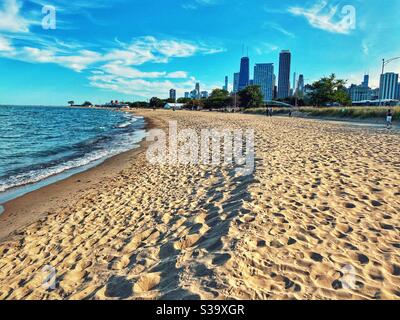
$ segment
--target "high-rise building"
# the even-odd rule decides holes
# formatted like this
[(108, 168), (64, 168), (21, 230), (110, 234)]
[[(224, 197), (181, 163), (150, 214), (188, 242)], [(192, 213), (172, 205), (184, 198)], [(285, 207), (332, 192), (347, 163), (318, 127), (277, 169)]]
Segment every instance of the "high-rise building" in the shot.
[(223, 91), (224, 90), (228, 91), (229, 87), (227, 86), (229, 85), (228, 82), (228, 76), (225, 76), (225, 82), (223, 87)]
[(372, 98), (372, 92), (370, 88), (369, 87), (365, 87), (363, 82), (363, 84), (362, 85), (358, 85), (352, 84), (349, 89), (348, 91), (351, 98), (352, 102), (358, 102), (362, 101), (371, 100)]
[(202, 91), (201, 94), (201, 98), (206, 99), (210, 96), (209, 95), (208, 91)]
[(186, 92), (185, 91), (184, 96), (186, 99), (190, 98), (190, 92)]
[(289, 97), (290, 91), (290, 81), (291, 59), (291, 55), (290, 51), (286, 50), (284, 50), (280, 53), (279, 70), (278, 91), (278, 98), (283, 99)]
[(273, 100), (274, 82), (274, 66), (271, 62), (267, 64), (256, 64), (254, 68), (254, 85), (260, 86), (264, 98), (264, 102), (271, 101)]
[(239, 80), (238, 91), (239, 91), (245, 88), (249, 85), (250, 75), (250, 60), (248, 57), (244, 57), (241, 59), (240, 70)]
[(297, 76), (296, 72), (294, 72), (293, 77), (293, 85), (292, 83), (293, 87), (293, 90), (292, 95), (294, 95), (297, 89), (296, 84), (297, 80), (296, 82), (297, 78), (295, 77)]
[(249, 84), (250, 86), (254, 85), (254, 80), (252, 79), (249, 80)]
[(395, 73), (386, 73), (381, 75), (380, 82), (380, 93), (379, 98), (382, 100), (392, 100), (396, 99), (397, 90), (399, 75)]
[(240, 73), (234, 73), (234, 77), (232, 78), (234, 78), (233, 87), (233, 92), (236, 93), (239, 91), (239, 83)]
[(303, 97), (304, 95), (304, 84), (305, 86), (304, 80), (304, 76), (305, 75), (301, 74), (300, 73), (297, 85), (297, 93), (298, 97)]
[(396, 99), (399, 100), (400, 100), (400, 81), (397, 85), (397, 95)]
[(196, 83), (195, 90), (197, 91), (196, 98), (196, 99), (200, 99), (201, 98), (200, 83)]
[(197, 99), (199, 98), (199, 94), (197, 90), (195, 89), (196, 90), (192, 90), (190, 93), (190, 98), (193, 99)]
[(362, 83), (362, 86), (365, 87), (369, 87), (369, 75), (365, 74), (367, 75), (364, 75), (364, 79)]
[(169, 98), (172, 100), (176, 101), (176, 91), (175, 89), (171, 89), (170, 92)]

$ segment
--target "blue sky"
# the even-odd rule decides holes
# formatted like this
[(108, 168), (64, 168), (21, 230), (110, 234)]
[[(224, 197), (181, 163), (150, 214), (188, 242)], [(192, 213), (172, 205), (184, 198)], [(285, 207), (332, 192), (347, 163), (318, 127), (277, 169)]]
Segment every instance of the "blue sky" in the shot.
[[(167, 0), (0, 0), (0, 104), (38, 104), (63, 105), (71, 99), (77, 102), (89, 101), (99, 103), (114, 99), (131, 101), (149, 98), (153, 96), (167, 97), (170, 88), (176, 88), (179, 96), (195, 87), (195, 82), (200, 81), (202, 89), (209, 90), (223, 85), (224, 76), (228, 75), (231, 84), (233, 72), (238, 72), (243, 45), (248, 46), (251, 63), (274, 63), (277, 71), (279, 50), (290, 49), (293, 56), (292, 72), (303, 73), (310, 82), (333, 72), (352, 83), (360, 83), (364, 72), (370, 72), (373, 87), (378, 84), (381, 59), (400, 56), (400, 18), (400, 0), (349, 0), (343, 1), (329, 0)], [(48, 11), (41, 13), (44, 5), (52, 5), (56, 10), (56, 29), (43, 29), (42, 21)], [(400, 72), (400, 62), (395, 62), (387, 66), (387, 71)]]

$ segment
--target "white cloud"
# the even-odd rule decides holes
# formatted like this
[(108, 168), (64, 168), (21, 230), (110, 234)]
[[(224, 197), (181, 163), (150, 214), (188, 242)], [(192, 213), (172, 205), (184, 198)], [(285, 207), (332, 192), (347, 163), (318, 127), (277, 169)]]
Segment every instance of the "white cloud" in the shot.
[(19, 1), (15, 0), (4, 0), (3, 7), (0, 11), (0, 31), (20, 33), (25, 33), (29, 32), (29, 22), (20, 15), (20, 11), (21, 5)]
[(256, 52), (258, 55), (267, 54), (278, 50), (280, 48), (276, 45), (271, 43), (263, 42), (265, 43), (261, 43), (256, 47), (254, 48)]
[(166, 77), (166, 78), (175, 79), (183, 79), (188, 78), (188, 73), (184, 71), (175, 71), (177, 72), (172, 72), (167, 74)]
[(5, 51), (10, 52), (14, 50), (14, 48), (12, 46), (10, 40), (0, 35), (0, 51)]
[(264, 28), (271, 28), (281, 33), (286, 36), (293, 38), (295, 37), (295, 34), (287, 30), (281, 26), (277, 24), (273, 23), (265, 23), (264, 26)]
[(77, 72), (81, 72), (83, 70), (87, 68), (87, 66), (102, 60), (102, 56), (95, 52), (87, 50), (83, 50), (79, 51), (77, 55), (65, 55), (60, 53), (53, 49), (42, 49), (31, 47), (25, 47), (15, 55), (20, 59), (28, 62), (43, 63), (52, 63), (56, 64), (72, 69)]
[(165, 76), (167, 72), (143, 72), (137, 69), (122, 64), (116, 63), (110, 63), (103, 66), (101, 68), (104, 72), (109, 74), (111, 75), (134, 79), (137, 78), (160, 78)]
[(203, 6), (210, 6), (218, 4), (221, 1), (219, 0), (187, 0), (186, 3), (182, 4), (182, 7), (187, 10), (195, 10)]
[(341, 16), (339, 20), (337, 17), (338, 13), (338, 6), (332, 6), (328, 5), (328, 1), (324, 0), (318, 2), (310, 8), (296, 7), (290, 7), (288, 10), (290, 13), (296, 16), (301, 16), (305, 17), (311, 26), (315, 28), (327, 31), (332, 33), (349, 34), (352, 29), (354, 28), (354, 24), (349, 20), (349, 16)]

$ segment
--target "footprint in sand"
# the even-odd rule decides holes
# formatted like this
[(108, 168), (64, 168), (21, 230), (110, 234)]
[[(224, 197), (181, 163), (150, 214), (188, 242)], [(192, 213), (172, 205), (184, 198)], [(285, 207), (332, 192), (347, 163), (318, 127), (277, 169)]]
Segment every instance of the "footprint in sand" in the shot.
[(117, 276), (113, 276), (109, 281), (106, 287), (105, 294), (106, 297), (113, 298), (125, 299), (133, 295), (133, 287), (131, 282), (126, 279), (127, 278)]

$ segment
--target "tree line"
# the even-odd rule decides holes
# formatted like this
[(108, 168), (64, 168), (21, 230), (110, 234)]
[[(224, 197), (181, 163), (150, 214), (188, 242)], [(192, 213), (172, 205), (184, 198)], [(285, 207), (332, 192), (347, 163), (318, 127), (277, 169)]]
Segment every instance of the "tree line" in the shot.
[[(199, 108), (213, 110), (218, 109), (223, 110), (232, 107), (237, 107), (242, 109), (257, 108), (264, 107), (265, 105), (262, 92), (260, 87), (256, 85), (252, 85), (245, 88), (234, 95), (223, 89), (214, 89), (208, 98), (195, 99), (185, 98), (179, 98), (176, 102), (184, 104), (187, 109)], [(337, 79), (335, 74), (332, 74), (328, 77), (324, 77), (310, 85), (307, 95), (301, 96), (293, 96), (283, 99), (275, 99), (275, 101), (284, 102), (293, 106), (326, 106), (332, 104), (339, 104), (343, 106), (351, 105), (351, 99), (345, 85), (347, 80)], [(133, 108), (149, 108), (160, 109), (164, 107), (166, 103), (175, 103), (174, 99), (161, 99), (157, 97), (152, 97), (149, 102), (134, 102), (129, 104)]]

